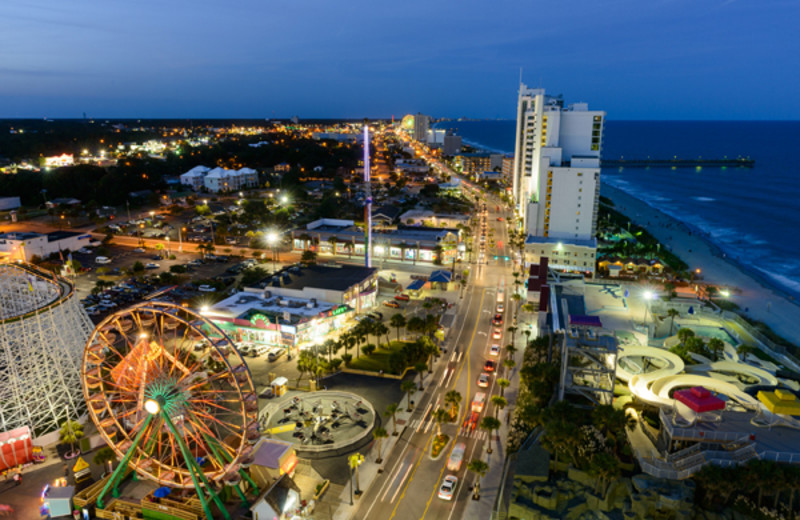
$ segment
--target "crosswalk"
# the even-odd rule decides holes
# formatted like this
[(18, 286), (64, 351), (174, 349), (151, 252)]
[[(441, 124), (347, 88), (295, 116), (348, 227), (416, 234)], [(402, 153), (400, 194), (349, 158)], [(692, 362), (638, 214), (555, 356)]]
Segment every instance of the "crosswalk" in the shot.
[[(426, 420), (415, 419), (409, 422), (409, 428), (417, 432), (426, 433), (436, 428), (435, 421), (430, 419)], [(456, 436), (470, 439), (485, 440), (489, 437), (486, 431), (477, 429), (471, 430), (467, 428), (460, 427)]]

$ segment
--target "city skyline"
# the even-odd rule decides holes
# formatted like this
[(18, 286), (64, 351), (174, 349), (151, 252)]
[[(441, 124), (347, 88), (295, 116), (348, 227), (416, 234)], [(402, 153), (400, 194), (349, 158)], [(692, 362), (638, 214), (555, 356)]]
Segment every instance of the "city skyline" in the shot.
[[(796, 3), (777, 0), (757, 3), (722, 0), (698, 3), (680, 0), (643, 5), (631, 0), (597, 3), (582, 0), (563, 5), (509, 1), (487, 7), (485, 3), (471, 2), (427, 4), (412, 1), (392, 6), (353, 2), (341, 6), (315, 0), (279, 5), (243, 2), (231, 7), (213, 3), (144, 3), (117, 5), (88, 1), (65, 5), (47, 0), (34, 3), (5, 2), (0, 11), (8, 26), (0, 41), (6, 51), (0, 63), (0, 118), (78, 118), (85, 114), (99, 118), (316, 118), (399, 117), (406, 113), (429, 113), (438, 117), (515, 118), (514, 102), (520, 80), (572, 100), (604, 107), (611, 119), (800, 119), (800, 103), (792, 90), (800, 73), (794, 57), (800, 49), (800, 42), (792, 33), (799, 10)], [(759, 93), (770, 95), (765, 105)]]

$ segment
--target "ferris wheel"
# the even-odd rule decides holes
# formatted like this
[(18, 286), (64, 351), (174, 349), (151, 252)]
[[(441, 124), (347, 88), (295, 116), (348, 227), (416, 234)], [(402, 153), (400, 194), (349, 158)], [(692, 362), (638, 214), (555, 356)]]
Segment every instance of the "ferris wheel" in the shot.
[(111, 314), (98, 325), (88, 339), (83, 355), (82, 372), (83, 390), (90, 416), (104, 439), (122, 461), (100, 494), (98, 505), (102, 507), (102, 499), (111, 488), (118, 495), (117, 487), (128, 468), (162, 486), (196, 489), (207, 516), (211, 516), (205, 494), (216, 503), (225, 516), (224, 508), (214, 489), (222, 484), (236, 486), (244, 477), (252, 487), (257, 487), (243, 469), (253, 461), (253, 446), (259, 439), (257, 398), (249, 369), (233, 344), (217, 326), (199, 314), (174, 304), (158, 302), (146, 302)]

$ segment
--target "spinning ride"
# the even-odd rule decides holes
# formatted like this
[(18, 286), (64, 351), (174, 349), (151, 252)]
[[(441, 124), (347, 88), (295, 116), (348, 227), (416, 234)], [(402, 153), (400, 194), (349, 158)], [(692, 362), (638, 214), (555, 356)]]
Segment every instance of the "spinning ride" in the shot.
[(89, 338), (84, 350), (82, 367), (83, 389), (90, 416), (107, 443), (122, 461), (100, 494), (97, 503), (102, 509), (104, 496), (111, 490), (114, 497), (119, 495), (118, 486), (129, 467), (142, 477), (171, 488), (192, 488), (196, 490), (207, 518), (211, 518), (210, 501), (216, 503), (224, 517), (229, 517), (215, 490), (223, 484), (233, 485), (245, 503), (246, 498), (237, 484), (244, 478), (254, 489), (255, 485), (244, 470), (253, 460), (252, 446), (259, 439), (257, 397), (248, 367), (231, 342), (218, 327), (197, 313), (175, 305), (161, 302), (146, 302), (110, 315), (99, 324)]

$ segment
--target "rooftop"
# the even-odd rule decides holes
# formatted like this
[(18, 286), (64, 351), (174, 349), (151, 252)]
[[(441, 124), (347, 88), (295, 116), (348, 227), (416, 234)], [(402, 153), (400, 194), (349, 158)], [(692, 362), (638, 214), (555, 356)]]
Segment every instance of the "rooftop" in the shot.
[(338, 291), (344, 291), (363, 282), (377, 272), (377, 268), (369, 268), (361, 266), (338, 264), (330, 264), (328, 265), (315, 265), (303, 266), (297, 265), (289, 266), (262, 280), (256, 285), (261, 288), (278, 287), (300, 290), (307, 287)]
[(563, 238), (546, 237), (540, 236), (528, 235), (525, 242), (527, 244), (559, 244), (559, 243), (593, 248), (597, 247), (597, 243), (596, 239), (585, 239)]

